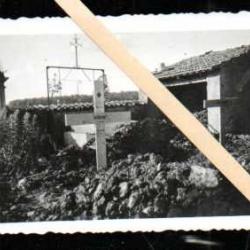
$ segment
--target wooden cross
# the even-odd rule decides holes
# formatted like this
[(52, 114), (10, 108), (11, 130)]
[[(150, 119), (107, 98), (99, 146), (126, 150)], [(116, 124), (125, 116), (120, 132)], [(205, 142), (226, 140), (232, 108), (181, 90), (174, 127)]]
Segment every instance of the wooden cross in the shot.
[(94, 116), (96, 128), (96, 137), (95, 135), (96, 141), (96, 156), (97, 168), (106, 168), (107, 166), (107, 160), (106, 143), (105, 122), (105, 110), (104, 83), (104, 79), (99, 79), (94, 82)]
[(105, 169), (107, 166), (107, 156), (106, 141), (106, 137), (105, 124), (108, 123), (126, 122), (131, 121), (131, 111), (119, 111), (105, 112), (105, 102), (104, 87), (106, 80), (105, 74), (94, 82), (94, 112), (67, 113), (65, 116), (65, 122), (66, 126), (70, 126), (88, 124), (95, 124), (96, 130), (95, 138), (96, 142), (96, 155), (97, 169)]

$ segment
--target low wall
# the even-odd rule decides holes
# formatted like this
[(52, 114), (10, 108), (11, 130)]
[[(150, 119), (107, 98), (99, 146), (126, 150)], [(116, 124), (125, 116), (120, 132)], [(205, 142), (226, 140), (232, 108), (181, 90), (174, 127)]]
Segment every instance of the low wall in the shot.
[[(72, 130), (74, 131), (65, 132), (64, 135), (64, 140), (66, 145), (73, 145), (77, 146), (82, 147), (91, 139), (95, 137), (95, 125), (93, 124), (88, 124), (84, 125), (72, 126)], [(128, 124), (135, 121), (131, 121), (124, 123), (107, 123), (105, 128), (106, 132), (106, 137), (109, 137), (113, 135), (122, 124)]]

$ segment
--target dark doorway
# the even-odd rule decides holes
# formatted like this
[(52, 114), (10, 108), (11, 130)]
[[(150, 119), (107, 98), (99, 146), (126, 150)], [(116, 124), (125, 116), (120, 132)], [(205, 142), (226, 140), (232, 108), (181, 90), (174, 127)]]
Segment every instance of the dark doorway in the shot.
[[(171, 86), (167, 87), (177, 98), (177, 99), (181, 101), (183, 105), (193, 113), (198, 112), (204, 110), (203, 105), (203, 101), (207, 99), (207, 83), (205, 82), (202, 82), (198, 83), (185, 85)], [(147, 117), (161, 118), (165, 118), (165, 116), (153, 102), (149, 99), (148, 104), (144, 113), (144, 116)]]
[(182, 103), (185, 107), (186, 107), (192, 112), (197, 112), (203, 110), (203, 101), (207, 99), (207, 97), (206, 82), (202, 82), (200, 83), (199, 83), (184, 85), (173, 86), (168, 88)]

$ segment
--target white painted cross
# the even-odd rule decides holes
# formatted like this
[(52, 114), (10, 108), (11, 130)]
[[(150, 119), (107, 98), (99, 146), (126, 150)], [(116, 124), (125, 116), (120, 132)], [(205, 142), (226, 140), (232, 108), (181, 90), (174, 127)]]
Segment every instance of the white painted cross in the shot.
[(95, 137), (96, 141), (96, 155), (97, 169), (102, 169), (107, 167), (107, 158), (106, 141), (106, 137), (105, 124), (108, 123), (126, 122), (131, 121), (131, 111), (121, 111), (105, 112), (105, 104), (104, 85), (106, 81), (105, 75), (94, 82), (94, 112), (67, 113), (65, 116), (65, 122), (66, 126), (70, 126), (88, 124), (95, 124), (96, 129), (96, 133)]
[(104, 79), (99, 78), (99, 79), (94, 82), (94, 116), (96, 128), (96, 137), (95, 135), (96, 141), (96, 154), (97, 168), (106, 168), (107, 164), (106, 140), (105, 125), (105, 107), (104, 86)]

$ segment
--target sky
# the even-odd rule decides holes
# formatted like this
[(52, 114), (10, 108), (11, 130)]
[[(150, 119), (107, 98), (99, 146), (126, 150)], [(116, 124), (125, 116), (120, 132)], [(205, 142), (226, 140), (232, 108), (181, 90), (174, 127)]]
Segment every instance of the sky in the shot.
[[(0, 62), (1, 68), (9, 78), (6, 84), (6, 96), (7, 102), (17, 99), (45, 96), (47, 92), (46, 81), (46, 66), (50, 65), (65, 66), (74, 66), (75, 62), (74, 53), (74, 49), (70, 44), (74, 37), (74, 33), (70, 34), (14, 35), (0, 35)], [(169, 65), (185, 58), (204, 53), (211, 50), (220, 50), (250, 44), (250, 30), (239, 30), (211, 31), (205, 31), (137, 32), (114, 33), (122, 41), (132, 54), (136, 56), (151, 72), (160, 67), (161, 62)], [(103, 54), (84, 34), (78, 33), (80, 46), (79, 49), (79, 66), (84, 67), (103, 68), (107, 76), (110, 91), (116, 91), (137, 90), (136, 86)], [(98, 76), (87, 73), (87, 77), (81, 72), (60, 71), (63, 90), (63, 94), (82, 94), (91, 94), (93, 90), (93, 84), (92, 80)], [(58, 71), (54, 72), (51, 71), (49, 75), (50, 82), (54, 81), (58, 81)]]

